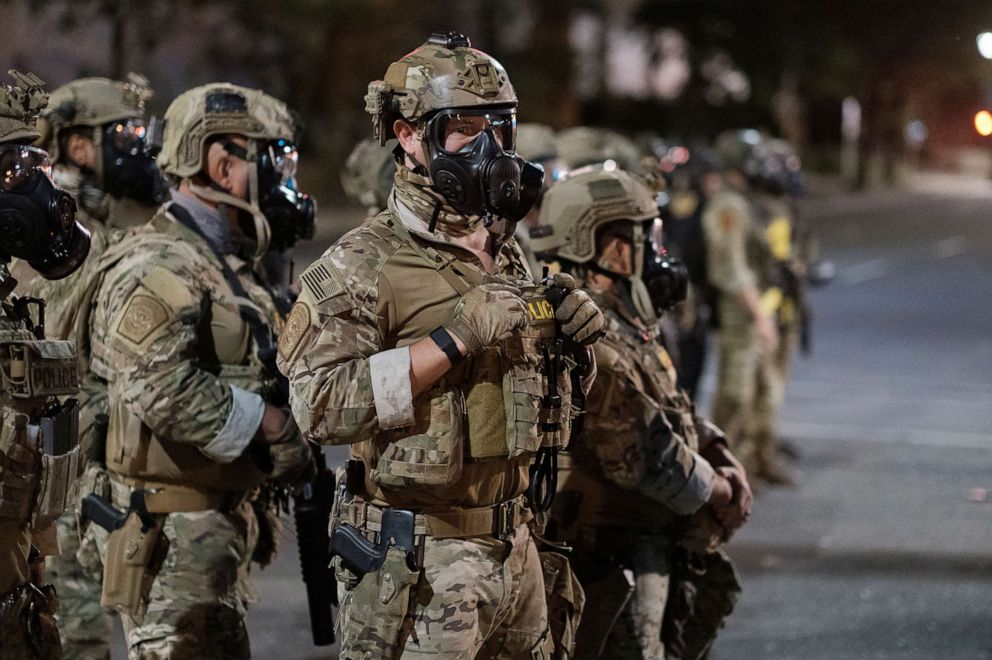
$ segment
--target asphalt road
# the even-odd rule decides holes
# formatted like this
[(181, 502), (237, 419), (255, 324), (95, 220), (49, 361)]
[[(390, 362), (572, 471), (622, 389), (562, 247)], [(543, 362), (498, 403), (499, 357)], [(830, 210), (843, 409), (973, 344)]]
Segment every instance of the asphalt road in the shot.
[[(800, 450), (804, 482), (799, 488), (761, 492), (751, 524), (732, 542), (730, 550), (741, 570), (745, 594), (712, 652), (712, 659), (992, 659), (992, 502), (972, 502), (992, 481), (992, 184), (932, 179), (912, 192), (817, 196), (804, 203), (804, 213), (822, 237), (823, 252), (840, 267), (835, 283), (811, 294), (816, 316), (813, 356), (797, 359), (781, 428)], [(310, 646), (305, 598), (292, 539), (274, 565), (256, 574), (260, 599), (247, 617), (255, 657), (276, 660), (334, 658), (334, 653)], [(336, 229), (354, 218), (340, 213), (319, 239), (305, 248), (300, 263), (319, 253)]]

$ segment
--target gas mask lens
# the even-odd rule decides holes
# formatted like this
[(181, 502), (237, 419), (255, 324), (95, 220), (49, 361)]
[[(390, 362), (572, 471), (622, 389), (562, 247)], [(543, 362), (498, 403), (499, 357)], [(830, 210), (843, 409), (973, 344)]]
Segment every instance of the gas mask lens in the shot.
[(24, 146), (10, 146), (0, 151), (0, 191), (7, 192), (16, 192), (34, 180), (35, 174), (41, 173), (50, 178), (51, 172), (51, 164), (48, 154), (40, 149)]
[(296, 175), (298, 164), (298, 152), (296, 146), (285, 140), (278, 140), (269, 144), (268, 149), (268, 154), (275, 180), (277, 180), (279, 185), (284, 186), (292, 190), (296, 190)]
[(506, 152), (515, 150), (516, 120), (515, 110), (507, 109), (494, 112), (462, 110), (450, 112), (442, 112), (430, 121), (435, 143), (440, 151), (450, 154), (466, 153), (472, 150), (477, 139), (488, 130), (491, 130), (499, 147)]
[(114, 123), (109, 127), (108, 136), (112, 145), (119, 153), (132, 156), (137, 156), (145, 153), (145, 146), (146, 128), (142, 119), (130, 119), (130, 120)]
[(258, 168), (258, 196), (259, 206), (269, 223), (271, 234), (271, 247), (276, 250), (284, 250), (294, 245), (299, 239), (312, 239), (315, 229), (316, 204), (311, 196), (299, 190), (296, 178), (299, 160), (297, 146), (284, 138), (259, 145)]
[(113, 196), (118, 198), (125, 197), (135, 200), (144, 205), (151, 206), (161, 203), (168, 195), (168, 183), (156, 164), (148, 148), (146, 141), (147, 130), (143, 120), (139, 118), (134, 118), (124, 121), (114, 122), (106, 125), (103, 130), (102, 165), (104, 184), (104, 189)]

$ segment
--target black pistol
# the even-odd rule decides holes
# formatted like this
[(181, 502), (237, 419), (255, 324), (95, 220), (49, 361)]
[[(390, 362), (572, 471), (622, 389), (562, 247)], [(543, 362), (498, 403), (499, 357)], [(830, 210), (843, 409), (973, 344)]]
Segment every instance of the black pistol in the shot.
[(357, 529), (346, 523), (341, 524), (336, 527), (331, 538), (331, 556), (340, 556), (342, 565), (360, 578), (369, 573), (378, 571), (385, 561), (388, 550), (393, 547), (405, 550), (412, 570), (414, 562), (414, 539), (415, 513), (407, 510), (387, 508), (382, 511), (381, 528), (377, 544), (370, 541)]

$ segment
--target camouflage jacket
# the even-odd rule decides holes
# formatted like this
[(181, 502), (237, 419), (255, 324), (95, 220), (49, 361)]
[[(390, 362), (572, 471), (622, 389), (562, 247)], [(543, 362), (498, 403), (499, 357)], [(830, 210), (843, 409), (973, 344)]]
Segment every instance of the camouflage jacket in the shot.
[(80, 416), (79, 437), (82, 456), (89, 455), (93, 419), (99, 414), (107, 414), (106, 393), (106, 382), (90, 370), (91, 357), (89, 327), (90, 314), (95, 304), (95, 297), (104, 267), (101, 258), (109, 246), (121, 240), (126, 232), (123, 228), (145, 222), (156, 212), (154, 208), (128, 203), (119, 203), (89, 184), (76, 172), (59, 164), (54, 168), (53, 177), (57, 184), (75, 197), (78, 203), (77, 217), (91, 233), (91, 244), (87, 258), (79, 269), (61, 280), (46, 280), (22, 262), (16, 262), (13, 273), (18, 280), (17, 294), (39, 298), (45, 301), (45, 337), (68, 340), (74, 343), (80, 369)]
[[(98, 294), (98, 304), (92, 320), (93, 370), (109, 382), (110, 429), (108, 433), (108, 469), (135, 476), (160, 469), (186, 471), (191, 479), (209, 482), (210, 474), (217, 482), (199, 484), (223, 490), (239, 490), (239, 479), (210, 472), (212, 464), (236, 466), (244, 462), (244, 489), (260, 479), (244, 452), (259, 426), (264, 409), (264, 398), (273, 390), (273, 375), (264, 367), (256, 337), (245, 318), (255, 316), (272, 338), (281, 329), (282, 319), (269, 293), (247, 263), (230, 254), (223, 257), (240, 282), (247, 297), (237, 296), (226, 281), (220, 259), (203, 237), (180, 220), (191, 217), (184, 206), (174, 202), (163, 207), (148, 224), (134, 230), (104, 254), (102, 268), (107, 269)], [(177, 462), (162, 469), (150, 464), (159, 459)], [(153, 450), (133, 445), (151, 441)]]
[(696, 417), (687, 395), (676, 388), (676, 375), (670, 357), (657, 339), (635, 315), (631, 302), (617, 290), (591, 292), (607, 318), (607, 334), (594, 345), (598, 374), (589, 393), (583, 431), (560, 460), (559, 497), (555, 514), (563, 530), (584, 526), (657, 527), (667, 525), (678, 515), (692, 514), (709, 499), (715, 470), (698, 454), (700, 443)]
[[(446, 233), (428, 231), (429, 210), (414, 210), (392, 196), (388, 210), (345, 235), (300, 276), (301, 292), (279, 344), (279, 367), (290, 378), (293, 413), (306, 437), (323, 444), (353, 444), (352, 453), (367, 465), (366, 491), (374, 501), (417, 509), (486, 506), (514, 498), (525, 490), (533, 451), (506, 452), (507, 437), (516, 431), (505, 418), (504, 393), (505, 360), (501, 361), (500, 347), (490, 347), (450, 370), (433, 389), (415, 398), (411, 396), (409, 346), (449, 321), (461, 294), (440, 275), (447, 266), (476, 281), (498, 279), (520, 286), (534, 286), (524, 258), (512, 237), (499, 246), (493, 274), (487, 274), (472, 252), (453, 243)], [(429, 483), (415, 475), (406, 480), (393, 478), (384, 464), (396, 465), (391, 456), (408, 449), (415, 455), (407, 460), (429, 472), (448, 471)], [(500, 445), (503, 449), (480, 459), (480, 445)], [(539, 375), (529, 379), (531, 389), (542, 386)]]

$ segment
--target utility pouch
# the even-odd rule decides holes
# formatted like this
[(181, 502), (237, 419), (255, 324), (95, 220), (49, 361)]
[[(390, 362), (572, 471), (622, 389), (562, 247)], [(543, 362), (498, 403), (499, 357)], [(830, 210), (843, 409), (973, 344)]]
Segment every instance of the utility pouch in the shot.
[(558, 553), (542, 552), (539, 555), (543, 572), (548, 613), (549, 628), (554, 644), (553, 660), (568, 660), (574, 657), (578, 628), (585, 604), (585, 594), (566, 557)]
[(70, 498), (72, 487), (79, 474), (78, 417), (78, 402), (73, 399), (69, 399), (52, 414), (41, 417), (38, 424), (41, 455), (41, 471), (37, 504), (33, 512), (32, 525), (37, 529), (44, 528), (54, 521), (63, 513)]
[(394, 545), (386, 551), (386, 557), (378, 571), (366, 573), (361, 580), (345, 597), (340, 614), (342, 628), (340, 657), (344, 660), (363, 658), (375, 658), (392, 659), (400, 656), (412, 626), (411, 605), (420, 573), (419, 568), (411, 568), (408, 560), (409, 550)]
[(161, 517), (152, 517), (153, 524), (145, 526), (138, 514), (132, 513), (122, 527), (112, 532), (108, 537), (101, 602), (101, 606), (115, 608), (124, 613), (139, 618), (143, 616), (151, 586), (160, 564), (168, 548), (168, 539), (161, 533), (162, 523)]
[(571, 383), (566, 366), (570, 358), (564, 354), (564, 342), (559, 336), (553, 307), (547, 296), (547, 288), (542, 285), (525, 290), (522, 294), (528, 313), (528, 324), (506, 342), (510, 368), (504, 379), (504, 398), (507, 422), (507, 441), (510, 458), (533, 454), (540, 448), (561, 448), (567, 445), (571, 423)]
[(699, 553), (679, 548), (676, 552), (673, 563), (668, 598), (663, 619), (662, 636), (668, 653), (683, 660), (698, 660), (706, 656), (726, 618), (732, 611), (741, 593), (741, 585), (735, 568), (727, 555), (721, 551), (710, 553)]
[(461, 476), (464, 456), (465, 428), (465, 402), (461, 392), (442, 381), (427, 394), (414, 399), (415, 422), (412, 426), (381, 432), (375, 440), (380, 455), (371, 473), (372, 481), (385, 487), (428, 487), (450, 485)]

